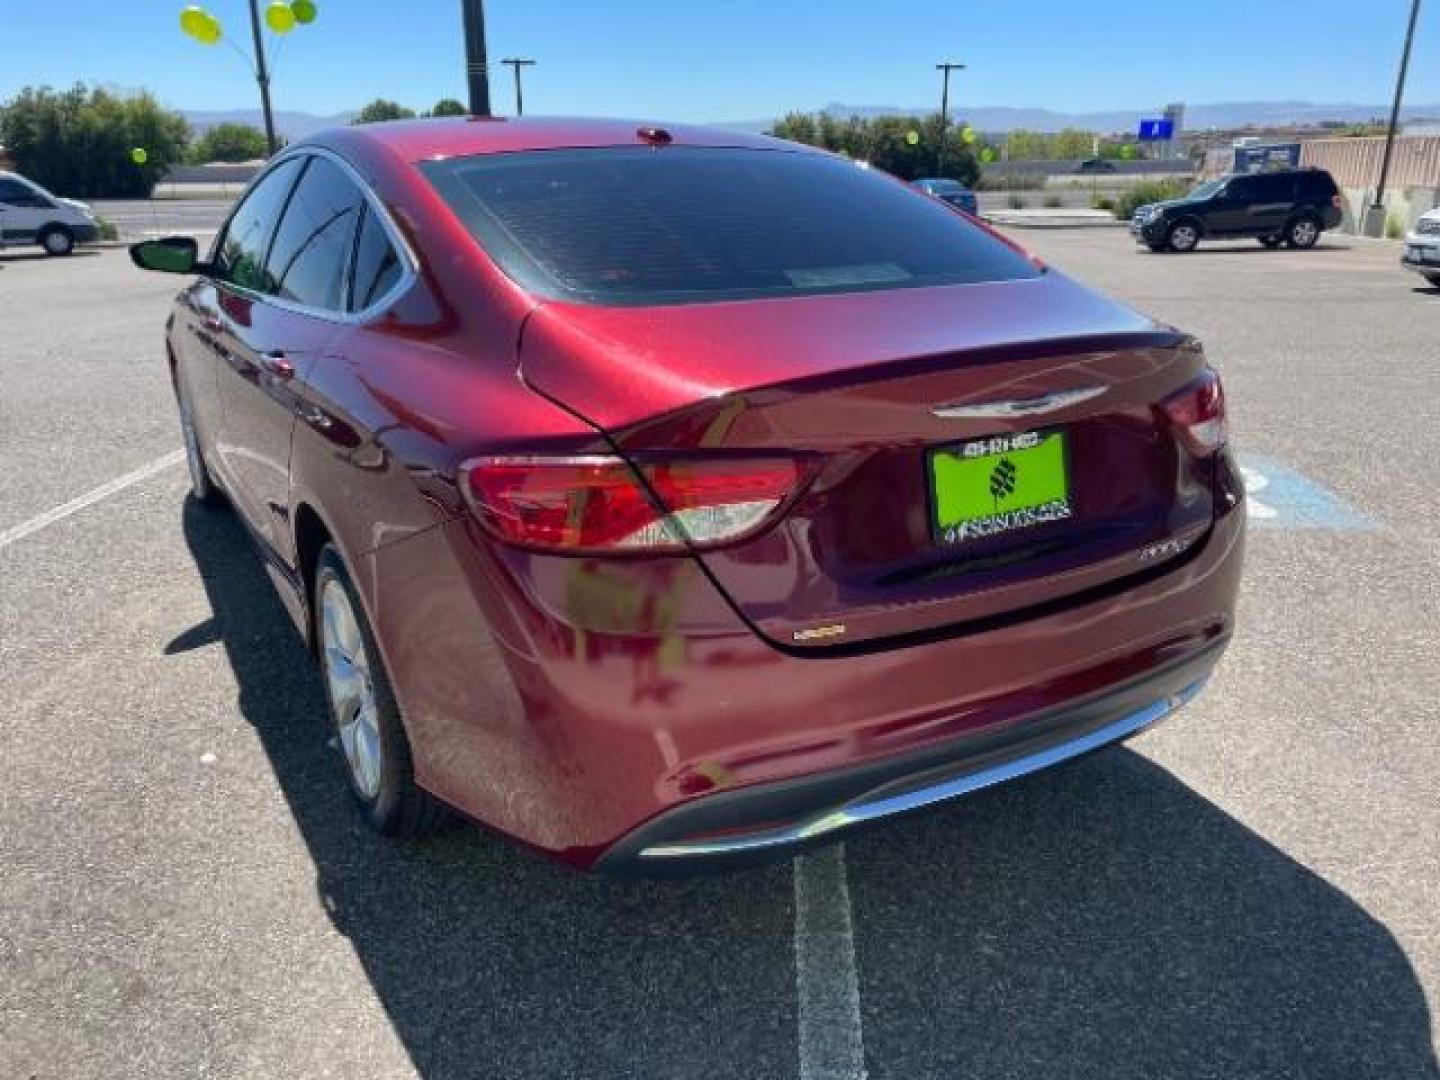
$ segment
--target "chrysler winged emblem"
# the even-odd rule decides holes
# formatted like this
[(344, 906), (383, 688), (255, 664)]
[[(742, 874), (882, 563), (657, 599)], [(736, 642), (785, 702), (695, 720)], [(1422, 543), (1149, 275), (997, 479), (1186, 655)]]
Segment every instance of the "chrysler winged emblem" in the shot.
[(1105, 386), (1088, 387), (1057, 391), (1031, 398), (997, 400), (979, 403), (938, 406), (931, 410), (935, 416), (947, 419), (1002, 419), (1024, 417), (1056, 411), (1097, 397), (1105, 392)]

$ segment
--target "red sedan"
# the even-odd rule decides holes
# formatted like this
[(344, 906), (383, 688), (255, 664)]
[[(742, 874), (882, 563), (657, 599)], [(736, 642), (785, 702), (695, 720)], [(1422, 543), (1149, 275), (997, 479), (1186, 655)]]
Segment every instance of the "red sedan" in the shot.
[(368, 822), (385, 833), (414, 834), (457, 812), (583, 868), (659, 871), (778, 851), (1030, 772), (1137, 733), (1200, 690), (1232, 633), (1243, 537), (1242, 483), (1228, 450), (1222, 388), (1194, 339), (1094, 293), (970, 219), (890, 178), (828, 154), (753, 135), (616, 122), (457, 119), (348, 127), (289, 146), (248, 189), (203, 261), (191, 239), (154, 240), (131, 249), (138, 266), (195, 276), (176, 301), (166, 339), (196, 500), (227, 499), (247, 525), (286, 607), (318, 658), (350, 786)]

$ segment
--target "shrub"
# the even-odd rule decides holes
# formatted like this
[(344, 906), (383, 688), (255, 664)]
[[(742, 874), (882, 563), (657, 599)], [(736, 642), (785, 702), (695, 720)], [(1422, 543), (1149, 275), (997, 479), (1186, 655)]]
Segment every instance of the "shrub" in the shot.
[(1062, 197), (1058, 194), (1052, 194), (1045, 197), (1044, 202), (1044, 207), (1052, 209), (1057, 209), (1063, 207), (1064, 203)]
[(1008, 198), (1007, 202), (1010, 209), (1018, 210), (1026, 208), (1026, 201), (1019, 193), (1011, 193)]
[(1385, 227), (1385, 237), (1388, 239), (1402, 239), (1405, 233), (1405, 222), (1402, 216), (1397, 214), (1391, 214), (1387, 216)]
[(1189, 190), (1189, 185), (1173, 180), (1139, 182), (1117, 200), (1114, 210), (1117, 217), (1122, 220), (1129, 220), (1139, 206), (1180, 198)]
[(1107, 211), (1112, 213), (1116, 211), (1117, 205), (1116, 200), (1108, 195), (1097, 195), (1092, 198), (1091, 205), (1093, 209)]
[(99, 239), (103, 241), (115, 241), (119, 239), (118, 229), (114, 223), (107, 219), (97, 215), (95, 219), (98, 229)]
[(250, 125), (241, 123), (221, 123), (204, 132), (190, 149), (190, 160), (195, 164), (206, 164), (214, 162), (244, 162), (267, 158), (268, 146), (264, 132)]
[[(171, 165), (182, 161), (190, 130), (181, 114), (162, 108), (151, 94), (144, 92), (123, 96), (107, 90), (79, 84), (64, 92), (47, 87), (26, 87), (0, 108), (0, 143), (5, 145), (18, 172), (59, 195), (82, 198), (101, 197), (145, 197)], [(147, 160), (137, 165), (130, 156), (135, 148), (145, 149)]]

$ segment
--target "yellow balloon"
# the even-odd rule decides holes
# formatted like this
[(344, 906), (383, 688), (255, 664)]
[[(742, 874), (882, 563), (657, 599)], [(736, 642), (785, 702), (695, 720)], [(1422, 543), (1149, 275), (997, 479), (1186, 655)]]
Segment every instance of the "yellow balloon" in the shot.
[(284, 35), (293, 30), (297, 21), (296, 16), (290, 5), (282, 0), (276, 0), (267, 7), (265, 14), (265, 21), (270, 30), (277, 34)]
[(290, 6), (297, 23), (303, 25), (308, 25), (316, 19), (318, 12), (318, 8), (314, 0), (292, 0)]
[(905, 140), (908, 145), (913, 146), (917, 145), (920, 141), (920, 137), (918, 132), (912, 129), (906, 133)]
[(221, 36), (221, 28), (217, 19), (202, 7), (192, 5), (184, 8), (180, 14), (180, 25), (183, 33), (201, 43), (209, 45), (218, 42)]
[(962, 130), (962, 139), (967, 144), (973, 144), (977, 138), (976, 133), (971, 126), (967, 125)]
[(131, 150), (130, 155), (132, 162), (138, 165), (144, 165), (148, 160), (148, 153), (144, 148), (136, 147)]

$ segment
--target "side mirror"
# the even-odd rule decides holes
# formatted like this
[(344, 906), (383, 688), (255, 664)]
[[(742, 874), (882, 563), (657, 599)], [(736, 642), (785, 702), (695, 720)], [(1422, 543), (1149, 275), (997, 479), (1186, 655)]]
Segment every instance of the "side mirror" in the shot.
[(178, 274), (192, 274), (206, 272), (207, 266), (199, 260), (197, 242), (193, 237), (174, 236), (132, 244), (128, 249), (133, 263), (141, 269)]

